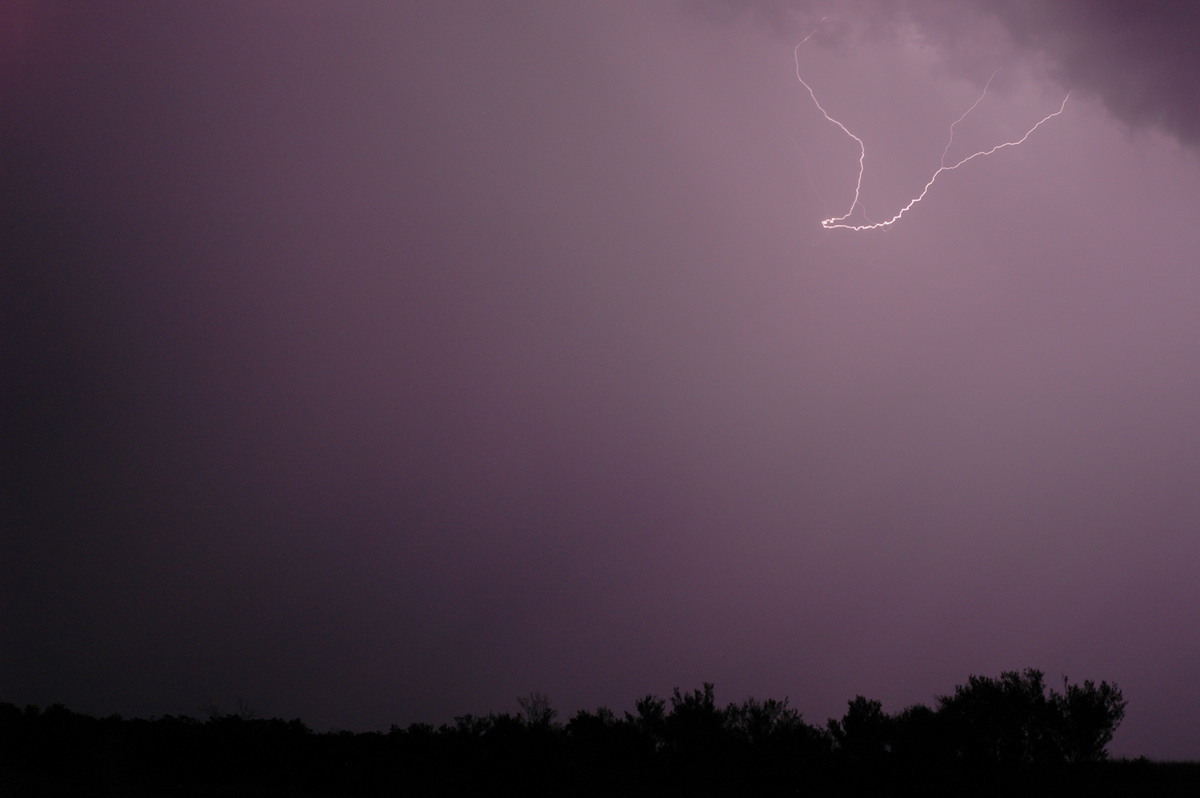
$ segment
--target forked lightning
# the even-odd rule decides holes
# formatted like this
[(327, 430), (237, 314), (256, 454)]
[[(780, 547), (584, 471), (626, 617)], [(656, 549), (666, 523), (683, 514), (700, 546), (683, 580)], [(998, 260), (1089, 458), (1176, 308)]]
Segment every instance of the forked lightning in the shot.
[(989, 149), (977, 151), (951, 164), (945, 162), (954, 138), (955, 128), (980, 104), (986, 95), (995, 72), (991, 75), (977, 100), (951, 125), (949, 138), (943, 151), (941, 163), (918, 195), (913, 198), (888, 220), (863, 224), (854, 224), (846, 221), (857, 208), (861, 208), (860, 196), (865, 166), (866, 150), (863, 140), (853, 133), (841, 122), (830, 115), (821, 104), (812, 88), (802, 77), (799, 54), (800, 48), (814, 34), (811, 34), (794, 47), (794, 56), (797, 79), (808, 92), (816, 107), (829, 122), (835, 125), (856, 142), (859, 148), (858, 171), (853, 200), (848, 210), (842, 215), (822, 220), (821, 225), (826, 229), (845, 229), (855, 231), (873, 230), (889, 227), (901, 219), (904, 214), (923, 199), (942, 173), (955, 170), (974, 159), (992, 154), (1002, 149), (1022, 144), (1043, 124), (1064, 112), (1070, 92), (1065, 96), (1059, 109), (1042, 118), (1018, 139), (997, 144)]

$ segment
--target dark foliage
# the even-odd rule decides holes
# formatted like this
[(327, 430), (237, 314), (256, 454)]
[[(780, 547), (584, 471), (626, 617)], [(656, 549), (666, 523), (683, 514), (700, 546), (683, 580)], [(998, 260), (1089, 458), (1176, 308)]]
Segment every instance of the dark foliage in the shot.
[(953, 695), (940, 697), (938, 715), (944, 718), (955, 758), (973, 764), (1000, 765), (1022, 765), (1096, 762), (1106, 758), (1105, 747), (1124, 715), (1125, 702), (1118, 687), (1103, 682), (1098, 686), (1088, 680), (1081, 686), (1064, 683), (1064, 694), (1046, 690), (1041, 671), (1028, 669), (1022, 673), (1011, 671), (1002, 673), (999, 679), (971, 676), (967, 684), (958, 686)]
[(687, 693), (676, 689), (668, 700), (647, 695), (621, 716), (606, 708), (579, 712), (561, 724), (547, 696), (534, 692), (518, 700), (519, 714), (466, 715), (438, 728), (422, 723), (384, 733), (314, 732), (298, 720), (260, 719), (253, 712), (212, 713), (206, 721), (170, 716), (150, 720), (88, 717), (56, 705), (43, 710), (0, 703), (0, 793), (6, 796), (101, 795), (126, 796), (444, 796), (518, 794), (534, 796), (813, 795), (1179, 795), (1200, 793), (1198, 767), (1106, 761), (1106, 746), (1124, 714), (1125, 702), (1118, 687), (1105, 683), (1064, 684), (1062, 693), (1046, 689), (1041, 672), (1029, 670), (989, 678), (974, 676), (931, 708), (920, 704), (889, 716), (879, 702), (858, 695), (841, 718), (813, 727), (783, 699), (717, 705), (712, 683)]

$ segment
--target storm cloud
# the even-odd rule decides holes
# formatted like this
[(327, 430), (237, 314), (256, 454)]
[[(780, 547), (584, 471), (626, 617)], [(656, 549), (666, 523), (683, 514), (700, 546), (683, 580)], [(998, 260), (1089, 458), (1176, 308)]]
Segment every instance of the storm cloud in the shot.
[(850, 36), (860, 41), (893, 38), (900, 32), (918, 35), (946, 61), (974, 79), (996, 65), (998, 52), (1013, 47), (1035, 60), (1046, 76), (1075, 91), (1098, 96), (1112, 113), (1135, 129), (1160, 128), (1191, 148), (1200, 143), (1200, 109), (1194, 99), (1200, 95), (1200, 53), (1194, 45), (1200, 29), (1200, 7), (1188, 0), (1171, 0), (1142, 4), (1111, 0), (969, 0), (963, 3), (944, 0), (760, 0), (749, 2), (694, 0), (693, 7), (719, 19), (752, 19), (788, 36), (808, 26), (827, 42)]

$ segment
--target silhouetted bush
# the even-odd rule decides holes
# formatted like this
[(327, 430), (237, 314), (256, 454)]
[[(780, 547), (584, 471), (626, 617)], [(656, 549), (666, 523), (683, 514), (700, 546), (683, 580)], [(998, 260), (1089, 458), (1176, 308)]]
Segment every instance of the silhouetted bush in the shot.
[(938, 697), (938, 714), (946, 719), (948, 733), (952, 736), (954, 755), (968, 763), (982, 765), (1055, 765), (1063, 762), (1080, 763), (1100, 761), (1107, 757), (1105, 747), (1124, 716), (1125, 702), (1119, 688), (1104, 682), (1097, 686), (1088, 680), (1083, 686), (1064, 684), (1064, 694), (1046, 689), (1042, 671), (1028, 669), (1023, 672), (1003, 672), (999, 679), (971, 676), (967, 684), (958, 686), (953, 695)]

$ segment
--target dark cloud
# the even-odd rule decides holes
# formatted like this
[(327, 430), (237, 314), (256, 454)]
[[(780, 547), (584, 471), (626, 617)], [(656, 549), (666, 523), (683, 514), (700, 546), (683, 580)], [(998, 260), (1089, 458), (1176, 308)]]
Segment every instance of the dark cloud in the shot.
[(1187, 0), (1163, 0), (1152, 3), (1132, 3), (1121, 0), (1071, 0), (1049, 3), (1032, 0), (980, 0), (980, 5), (1003, 22), (1019, 45), (1046, 54), (1060, 80), (1074, 89), (1084, 89), (1098, 95), (1115, 115), (1135, 127), (1156, 125), (1192, 147), (1200, 143), (1200, 107), (1195, 100), (1200, 93), (1200, 51), (1195, 44), (1200, 25), (1200, 4)]
[(1187, 0), (1166, 0), (1145, 4), (1114, 0), (1065, 0), (1049, 3), (1038, 0), (974, 0), (974, 5), (944, 0), (757, 0), (745, 3), (728, 0), (697, 0), (696, 6), (715, 18), (750, 18), (791, 36), (818, 25), (818, 40), (828, 44), (851, 35), (886, 39), (907, 26), (916, 25), (922, 38), (942, 51), (944, 58), (977, 80), (997, 65), (989, 62), (999, 43), (989, 22), (998, 21), (1019, 50), (1042, 57), (1048, 74), (1071, 90), (1098, 96), (1113, 114), (1134, 128), (1155, 127), (1173, 135), (1190, 148), (1200, 144), (1200, 49), (1195, 45), (1200, 26), (1200, 4)]

